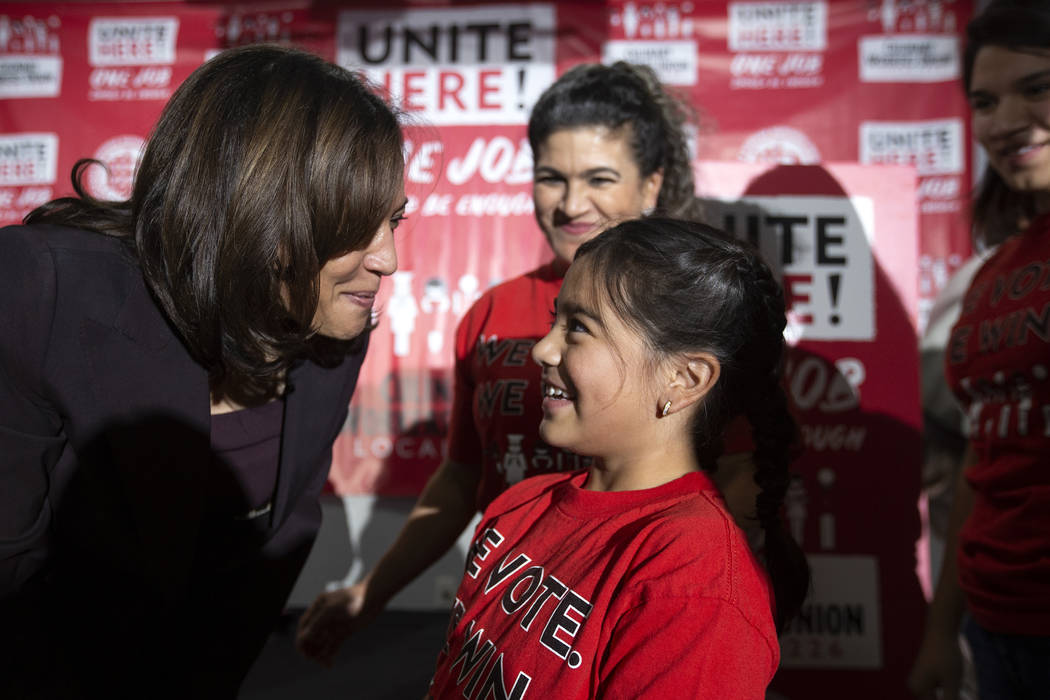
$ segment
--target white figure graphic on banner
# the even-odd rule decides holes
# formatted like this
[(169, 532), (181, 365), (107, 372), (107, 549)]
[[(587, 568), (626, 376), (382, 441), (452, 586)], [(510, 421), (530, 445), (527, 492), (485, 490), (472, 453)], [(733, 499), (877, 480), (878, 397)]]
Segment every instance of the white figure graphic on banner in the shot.
[(440, 330), (435, 329), (428, 332), (427, 337), (427, 348), (429, 353), (433, 355), (440, 355), (444, 346), (444, 333)]
[(532, 460), (533, 473), (541, 473), (552, 470), (553, 465), (553, 461), (550, 454), (550, 447), (542, 443), (538, 443), (534, 450)]
[(448, 288), (444, 279), (437, 277), (432, 277), (427, 280), (424, 286), (424, 295), (420, 302), (420, 306), (423, 312), (428, 313), (443, 313), (448, 311), (451, 307), (451, 301), (448, 292)]
[[(829, 510), (820, 514), (819, 519), (820, 547), (825, 550), (833, 550), (836, 545), (836, 526), (834, 513)], [(817, 480), (823, 491), (822, 500), (826, 508), (830, 499), (830, 492), (836, 480), (835, 471), (826, 467), (820, 469), (817, 474)]]
[[(424, 283), (424, 293), (419, 305), (423, 312), (428, 314), (441, 313), (447, 313), (451, 308), (452, 304), (449, 294), (447, 284), (443, 278), (437, 277), (431, 277)], [(445, 334), (442, 330), (433, 329), (428, 332), (426, 340), (428, 352), (433, 355), (440, 355), (444, 347)]]
[(452, 304), (453, 312), (458, 316), (464, 314), (470, 307), (480, 296), (480, 284), (477, 277), (472, 274), (468, 273), (460, 277), (458, 284), (458, 290), (453, 293), (452, 297), (453, 299)]
[(508, 448), (502, 462), (502, 469), (508, 484), (514, 484), (520, 481), (524, 478), (527, 467), (526, 459), (522, 449), (523, 434), (508, 434)]
[(407, 357), (410, 353), (410, 342), (411, 336), (415, 329), (415, 319), (419, 312), (419, 308), (415, 299), (412, 295), (412, 286), (413, 272), (399, 271), (393, 274), (394, 291), (388, 307), (388, 312), (391, 318), (390, 325), (391, 331), (394, 335), (394, 355), (398, 357)]

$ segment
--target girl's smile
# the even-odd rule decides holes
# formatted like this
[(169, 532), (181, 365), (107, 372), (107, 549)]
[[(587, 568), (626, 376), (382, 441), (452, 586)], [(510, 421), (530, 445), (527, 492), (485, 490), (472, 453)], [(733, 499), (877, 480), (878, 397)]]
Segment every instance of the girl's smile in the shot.
[(697, 468), (687, 427), (688, 412), (664, 420), (659, 413), (657, 391), (665, 389), (656, 378), (666, 376), (666, 366), (655, 360), (653, 354), (639, 333), (620, 319), (600, 296), (590, 264), (583, 262), (571, 266), (559, 294), (554, 322), (549, 333), (533, 347), (533, 359), (542, 366), (542, 419), (538, 431), (545, 442), (587, 456), (600, 457), (602, 465), (592, 469), (586, 488), (593, 490), (626, 490), (658, 486)]
[(589, 265), (570, 267), (558, 298), (555, 318), (551, 331), (533, 347), (533, 357), (543, 368), (543, 419), (540, 426), (541, 437), (548, 443), (586, 455), (602, 456), (619, 448), (617, 438), (645, 421), (643, 406), (649, 405), (648, 392), (640, 377), (644, 373), (645, 357), (642, 339), (613, 315), (595, 295)]

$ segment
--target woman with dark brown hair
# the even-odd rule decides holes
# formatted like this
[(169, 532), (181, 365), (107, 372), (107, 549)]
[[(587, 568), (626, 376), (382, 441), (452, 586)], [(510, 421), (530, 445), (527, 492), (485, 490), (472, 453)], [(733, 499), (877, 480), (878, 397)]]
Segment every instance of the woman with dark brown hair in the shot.
[(968, 416), (968, 447), (954, 492), (946, 539), (944, 561), (929, 609), (923, 640), (908, 682), (913, 694), (922, 699), (959, 699), (962, 658), (958, 639), (961, 631), (970, 649), (980, 700), (1050, 698), (1050, 470), (1050, 335), (1047, 324), (1050, 311), (1050, 288), (1045, 271), (1050, 250), (1050, 8), (1044, 0), (993, 0), (967, 27), (962, 80), (970, 102), (974, 135), (989, 159), (974, 205), (974, 229), (979, 247), (997, 246), (973, 277), (948, 343), (945, 361), (946, 380)]
[(130, 697), (139, 695), (233, 697), (282, 609), (320, 525), (319, 497), (364, 354), (380, 279), (397, 269), (392, 237), (404, 211), (402, 136), (396, 115), (352, 73), (307, 53), (268, 45), (226, 51), (197, 69), (173, 95), (147, 144), (129, 201), (98, 201), (80, 186), (88, 160), (73, 167), (74, 197), (55, 200), (29, 214), (24, 225), (0, 230), (0, 624), (5, 645), (0, 697)]

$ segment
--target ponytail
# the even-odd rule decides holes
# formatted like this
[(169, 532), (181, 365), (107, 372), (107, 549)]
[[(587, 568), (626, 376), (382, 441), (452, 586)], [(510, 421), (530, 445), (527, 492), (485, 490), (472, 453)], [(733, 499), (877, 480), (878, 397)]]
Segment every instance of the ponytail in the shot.
[(755, 466), (754, 480), (761, 490), (756, 498), (756, 514), (764, 533), (764, 552), (765, 564), (772, 583), (776, 602), (775, 619), (778, 633), (783, 631), (787, 624), (798, 612), (809, 588), (810, 572), (805, 554), (786, 528), (781, 513), (790, 478), (788, 467), (791, 459), (790, 450), (796, 434), (796, 424), (788, 410), (786, 396), (779, 384), (779, 371), (775, 377), (769, 377), (747, 406), (746, 415), (752, 426), (755, 448), (753, 455)]
[(766, 265), (757, 259), (744, 276), (753, 294), (750, 309), (756, 337), (769, 337), (769, 345), (754, 353), (750, 366), (762, 371), (738, 375), (745, 389), (741, 392), (744, 401), (743, 412), (752, 426), (755, 470), (754, 479), (760, 490), (756, 498), (756, 515), (764, 534), (764, 558), (776, 601), (775, 618), (778, 634), (799, 611), (810, 585), (809, 565), (804, 553), (785, 526), (782, 513), (785, 497), (791, 478), (789, 467), (793, 457), (792, 449), (797, 443), (798, 430), (782, 386), (783, 366), (786, 349), (783, 333), (786, 323), (783, 291)]
[(647, 90), (649, 98), (658, 108), (663, 136), (664, 151), (661, 164), (663, 179), (656, 206), (662, 215), (701, 222), (703, 213), (700, 201), (695, 195), (695, 186), (689, 140), (688, 126), (697, 124), (698, 118), (695, 110), (687, 100), (676, 95), (660, 82), (654, 71), (647, 66), (622, 62), (617, 62), (614, 67), (634, 74)]

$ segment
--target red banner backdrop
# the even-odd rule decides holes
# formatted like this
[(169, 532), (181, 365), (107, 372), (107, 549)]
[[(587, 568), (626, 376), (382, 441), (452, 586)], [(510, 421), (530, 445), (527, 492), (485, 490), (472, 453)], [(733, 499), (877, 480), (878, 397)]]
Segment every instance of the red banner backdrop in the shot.
[[(711, 204), (716, 223), (774, 241), (792, 303), (790, 384), (809, 450), (789, 498), (788, 517), (811, 553), (817, 577), (814, 600), (786, 639), (779, 691), (789, 697), (900, 697), (905, 665), (917, 640), (921, 601), (913, 573), (919, 465), (915, 333), (935, 292), (970, 251), (965, 204), (971, 180), (966, 106), (960, 85), (959, 33), (973, 12), (973, 0), (859, 0), (479, 3), (435, 2), (338, 3), (301, 1), (242, 4), (217, 2), (7, 3), (0, 9), (0, 224), (15, 223), (38, 203), (70, 192), (67, 175), (77, 158), (92, 155), (110, 166), (92, 170), (87, 187), (105, 199), (127, 197), (141, 146), (169, 94), (195, 67), (222, 48), (264, 40), (296, 44), (366, 74), (388, 90), (409, 117), (406, 178), (411, 220), (398, 232), (400, 270), (383, 289), (382, 314), (344, 433), (337, 442), (331, 480), (336, 493), (413, 496), (442, 458), (447, 421), (454, 326), (475, 298), (490, 285), (536, 266), (549, 255), (531, 216), (531, 159), (524, 128), (531, 102), (559, 74), (576, 62), (620, 59), (647, 63), (694, 104), (703, 119), (695, 139), (700, 190), (713, 197), (746, 199), (732, 208)], [(837, 165), (799, 177), (774, 166), (840, 162), (910, 165), (912, 175)]]

